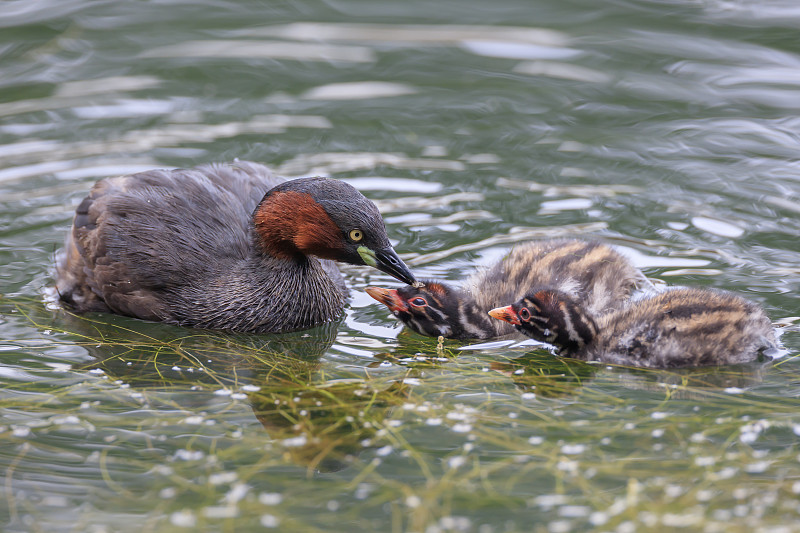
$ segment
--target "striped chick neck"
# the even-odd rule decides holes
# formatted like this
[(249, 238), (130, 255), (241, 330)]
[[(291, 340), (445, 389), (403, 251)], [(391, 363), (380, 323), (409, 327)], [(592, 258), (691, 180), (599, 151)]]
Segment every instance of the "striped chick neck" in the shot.
[(521, 323), (516, 328), (533, 339), (552, 344), (565, 354), (573, 354), (579, 351), (592, 342), (597, 334), (598, 328), (594, 319), (589, 313), (582, 309), (576, 300), (568, 294), (557, 290), (545, 289), (530, 293), (512, 306)]

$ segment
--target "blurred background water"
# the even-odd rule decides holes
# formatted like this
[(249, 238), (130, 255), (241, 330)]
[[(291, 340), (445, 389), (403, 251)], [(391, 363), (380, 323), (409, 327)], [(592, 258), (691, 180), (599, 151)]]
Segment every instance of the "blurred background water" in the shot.
[[(356, 531), (625, 531), (679, 528), (698, 531), (800, 531), (800, 363), (797, 359), (800, 273), (800, 8), (792, 1), (679, 0), (435, 2), (301, 1), (297, 2), (7, 0), (0, 16), (0, 435), (3, 476), (0, 522), (5, 531), (351, 530)], [(278, 338), (211, 334), (98, 314), (78, 320), (46, 302), (54, 253), (62, 244), (74, 210), (96, 179), (157, 167), (182, 167), (237, 158), (264, 162), (286, 176), (326, 175), (350, 181), (379, 205), (396, 248), (419, 276), (459, 280), (502, 255), (515, 242), (546, 236), (594, 236), (618, 247), (656, 281), (727, 288), (761, 303), (781, 329), (789, 354), (773, 364), (676, 372), (639, 371), (559, 360), (546, 351), (521, 347), (471, 348), (408, 334), (362, 291), (369, 284), (397, 285), (378, 271), (343, 265), (353, 295), (343, 323)]]

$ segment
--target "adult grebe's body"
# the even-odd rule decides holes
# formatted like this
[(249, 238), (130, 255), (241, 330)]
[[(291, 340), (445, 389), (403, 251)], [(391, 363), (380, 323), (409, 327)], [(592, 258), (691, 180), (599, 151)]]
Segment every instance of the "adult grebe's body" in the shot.
[(253, 163), (239, 162), (186, 169), (152, 171), (100, 180), (78, 207), (65, 251), (57, 266), (57, 288), (64, 304), (78, 312), (101, 311), (192, 327), (254, 332), (282, 332), (306, 328), (335, 319), (341, 314), (347, 292), (334, 260), (373, 266), (409, 284), (416, 280), (391, 247), (377, 207), (349, 184), (334, 179), (308, 178), (287, 181), (272, 174), (266, 167)]

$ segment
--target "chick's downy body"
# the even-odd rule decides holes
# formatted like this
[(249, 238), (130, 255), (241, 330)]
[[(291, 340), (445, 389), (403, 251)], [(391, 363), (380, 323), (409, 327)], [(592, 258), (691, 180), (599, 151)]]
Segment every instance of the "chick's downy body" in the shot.
[(515, 333), (512, 325), (489, 318), (487, 311), (509, 301), (515, 301), (532, 289), (539, 287), (555, 288), (583, 302), (593, 313), (602, 314), (623, 306), (637, 285), (646, 282), (646, 277), (623, 256), (607, 245), (598, 242), (572, 239), (552, 239), (519, 244), (497, 263), (474, 274), (459, 288), (437, 281), (425, 281), (423, 287), (406, 286), (395, 290), (371, 287), (366, 290), (372, 297), (386, 305), (406, 326), (423, 335), (462, 339), (486, 339)]
[(509, 306), (493, 309), (490, 314), (501, 321), (512, 324), (529, 337), (555, 345), (559, 350), (559, 354), (580, 359), (632, 366), (659, 368), (706, 366), (753, 362), (759, 359), (763, 352), (779, 348), (777, 335), (769, 319), (760, 306), (727, 291), (697, 288), (675, 288), (646, 299), (635, 301), (621, 309), (597, 316), (569, 295), (558, 291), (547, 290), (531, 293)]

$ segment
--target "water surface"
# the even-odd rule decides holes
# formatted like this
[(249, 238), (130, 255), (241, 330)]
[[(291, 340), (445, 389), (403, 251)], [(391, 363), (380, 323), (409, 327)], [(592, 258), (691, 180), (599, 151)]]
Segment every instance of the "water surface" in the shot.
[[(800, 528), (800, 375), (797, 295), (800, 284), (800, 75), (800, 7), (776, 0), (753, 5), (720, 1), (536, 2), (262, 2), (148, 3), (12, 0), (4, 3), (0, 24), (0, 428), (3, 493), (0, 520), (5, 531), (351, 530), (356, 531), (567, 531), (582, 530), (793, 531)], [(327, 175), (349, 180), (379, 205), (396, 248), (419, 276), (459, 280), (502, 256), (514, 243), (549, 236), (596, 237), (620, 248), (657, 282), (729, 289), (759, 302), (782, 328), (788, 355), (772, 364), (687, 371), (646, 371), (562, 360), (529, 345), (468, 347), (406, 333), (362, 291), (368, 284), (397, 285), (371, 268), (342, 266), (353, 295), (345, 318), (338, 324), (282, 337), (213, 334), (105, 315), (77, 318), (45, 302), (54, 252), (62, 245), (73, 211), (96, 179), (157, 167), (184, 167), (236, 158), (265, 162), (285, 176)]]

